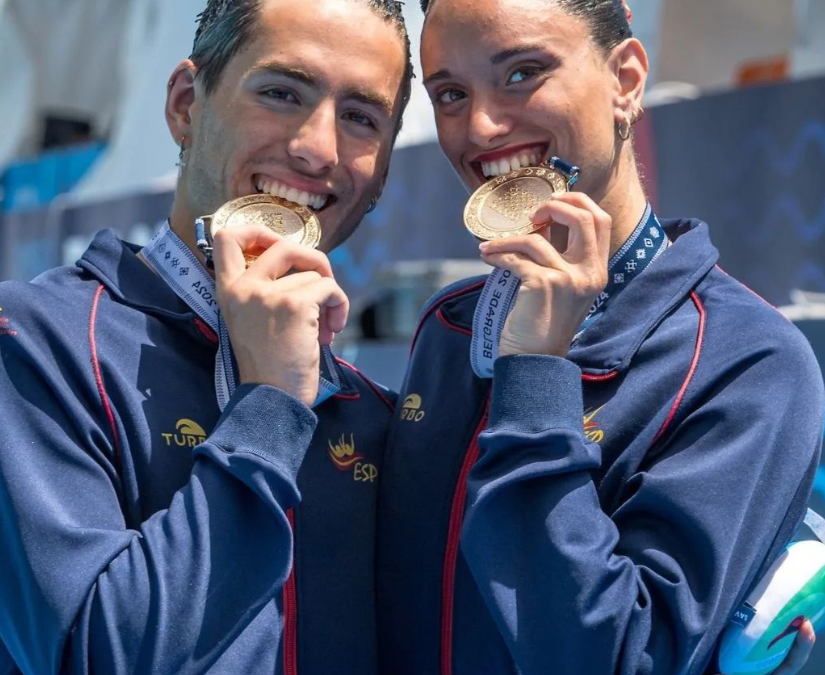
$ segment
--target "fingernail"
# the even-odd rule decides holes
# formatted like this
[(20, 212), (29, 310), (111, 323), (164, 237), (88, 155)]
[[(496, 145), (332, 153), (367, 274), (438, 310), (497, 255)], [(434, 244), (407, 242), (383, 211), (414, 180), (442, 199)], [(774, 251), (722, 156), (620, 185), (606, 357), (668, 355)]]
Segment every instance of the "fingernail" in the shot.
[(551, 199), (556, 200), (554, 199), (558, 199), (567, 193), (564, 191), (556, 191), (551, 194)]
[(531, 222), (536, 222), (537, 216), (539, 209), (540, 208), (537, 208), (530, 212), (528, 217)]
[(489, 247), (489, 242), (481, 242), (479, 245), (479, 249), (481, 253), (484, 253)]

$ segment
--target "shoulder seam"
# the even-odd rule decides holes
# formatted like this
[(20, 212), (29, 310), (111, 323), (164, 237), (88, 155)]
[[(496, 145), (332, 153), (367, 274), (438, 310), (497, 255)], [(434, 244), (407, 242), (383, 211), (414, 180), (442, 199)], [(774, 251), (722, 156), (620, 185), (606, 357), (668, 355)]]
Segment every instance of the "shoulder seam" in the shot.
[(719, 270), (723, 275), (744, 289), (760, 302), (760, 303), (769, 308), (788, 322), (792, 323), (777, 307), (764, 298), (751, 288), (738, 279), (731, 275), (718, 264), (714, 267)]

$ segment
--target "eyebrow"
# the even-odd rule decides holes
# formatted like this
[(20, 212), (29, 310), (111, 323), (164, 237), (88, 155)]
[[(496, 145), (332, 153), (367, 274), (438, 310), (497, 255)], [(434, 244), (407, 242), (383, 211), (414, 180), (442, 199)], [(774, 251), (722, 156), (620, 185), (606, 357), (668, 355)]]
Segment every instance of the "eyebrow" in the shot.
[(493, 65), (498, 65), (512, 58), (526, 53), (545, 50), (545, 46), (538, 44), (529, 44), (523, 46), (509, 49), (499, 52), (493, 55), (490, 60)]
[(424, 78), (423, 81), (423, 85), (426, 86), (430, 83), (434, 81), (443, 80), (451, 78), (451, 72), (447, 69), (443, 69), (431, 75)]
[[(545, 47), (539, 44), (529, 44), (523, 46), (500, 51), (489, 58), (492, 65), (499, 65), (514, 57), (527, 53), (538, 51), (543, 51)], [(425, 86), (432, 82), (442, 80), (450, 79), (452, 76), (448, 69), (443, 69), (423, 79), (423, 83)]]
[(261, 73), (268, 73), (285, 77), (289, 79), (295, 80), (305, 85), (313, 87), (317, 86), (317, 82), (313, 77), (303, 70), (293, 67), (286, 66), (273, 62), (255, 66), (252, 71), (254, 74)]
[[(275, 62), (271, 62), (257, 66), (253, 69), (253, 73), (259, 73), (263, 72), (288, 78), (309, 87), (320, 88), (321, 85), (318, 80), (305, 71), (295, 67), (287, 66)], [(387, 97), (372, 91), (359, 88), (354, 88), (345, 92), (344, 99), (356, 101), (365, 105), (377, 108), (388, 116), (392, 118), (394, 106), (393, 102)]]

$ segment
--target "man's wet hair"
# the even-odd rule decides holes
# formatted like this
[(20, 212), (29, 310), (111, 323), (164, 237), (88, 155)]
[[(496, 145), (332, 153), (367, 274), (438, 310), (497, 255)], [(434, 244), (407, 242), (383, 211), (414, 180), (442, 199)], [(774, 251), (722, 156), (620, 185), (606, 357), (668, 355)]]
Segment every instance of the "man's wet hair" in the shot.
[[(215, 90), (225, 69), (234, 56), (246, 45), (254, 39), (265, 0), (208, 0), (206, 7), (197, 17), (198, 25), (190, 58), (196, 66), (207, 95)], [(406, 60), (402, 86), (402, 102), (396, 134), (400, 128), (401, 117), (410, 97), (413, 74), (410, 41), (402, 13), (402, 3), (394, 0), (357, 0), (368, 4), (378, 16), (395, 27), (405, 48)]]

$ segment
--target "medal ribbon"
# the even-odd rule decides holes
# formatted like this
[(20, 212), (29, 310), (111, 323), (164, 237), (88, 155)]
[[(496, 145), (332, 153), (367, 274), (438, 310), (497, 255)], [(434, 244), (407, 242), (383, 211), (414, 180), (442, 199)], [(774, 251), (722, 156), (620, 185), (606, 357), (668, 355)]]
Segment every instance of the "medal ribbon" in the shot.
[[(631, 281), (642, 273), (668, 247), (668, 240), (649, 203), (633, 233), (611, 259), (608, 266), (609, 277), (607, 285), (595, 300), (574, 339), (574, 343), (605, 311), (609, 302), (619, 294)], [(473, 318), (473, 334), (470, 351), (471, 367), (479, 378), (493, 378), (493, 364), (498, 355), (500, 339), (507, 318), (514, 305), (521, 279), (507, 270), (495, 268), (485, 283)]]
[[(217, 335), (219, 340), (215, 366), (215, 389), (219, 409), (223, 411), (238, 384), (237, 367), (232, 351), (228, 330), (218, 307), (215, 280), (207, 272), (190, 249), (172, 230), (167, 221), (142, 251), (144, 257), (169, 286)], [(321, 347), (321, 369), (318, 394), (313, 408), (338, 392), (341, 387), (331, 350), (327, 347)]]

